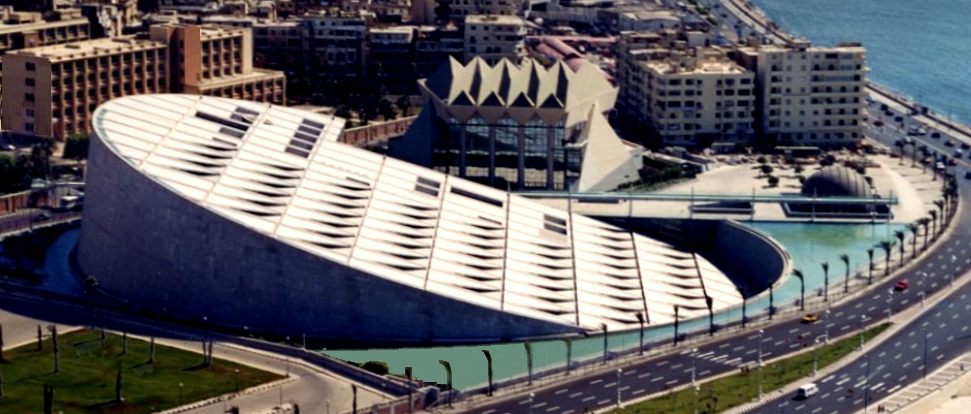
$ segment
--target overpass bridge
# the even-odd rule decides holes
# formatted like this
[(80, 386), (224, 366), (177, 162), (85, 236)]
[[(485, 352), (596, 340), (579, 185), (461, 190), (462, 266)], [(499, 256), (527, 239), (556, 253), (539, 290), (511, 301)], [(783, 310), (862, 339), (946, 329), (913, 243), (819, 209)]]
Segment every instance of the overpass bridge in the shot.
[(38, 209), (22, 209), (0, 218), (0, 241), (10, 237), (26, 234), (36, 230), (67, 224), (78, 222), (81, 218), (81, 212), (72, 211), (64, 212), (48, 212)]

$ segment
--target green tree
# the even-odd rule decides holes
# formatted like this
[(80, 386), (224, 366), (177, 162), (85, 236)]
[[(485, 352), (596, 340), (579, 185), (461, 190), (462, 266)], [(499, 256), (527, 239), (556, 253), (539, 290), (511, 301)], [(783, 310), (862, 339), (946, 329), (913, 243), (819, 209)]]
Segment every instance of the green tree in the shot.
[(334, 115), (341, 118), (349, 119), (353, 116), (351, 108), (347, 105), (341, 104), (336, 109)]
[(410, 96), (406, 95), (400, 95), (396, 101), (395, 104), (400, 111), (402, 117), (406, 117), (409, 116), (409, 112), (411, 107), (411, 101)]
[(885, 254), (885, 276), (889, 274), (890, 264), (890, 256), (893, 248), (896, 243), (891, 240), (884, 240), (879, 242), (876, 246), (883, 250)]
[(780, 180), (777, 176), (771, 176), (771, 174), (768, 178), (768, 182), (769, 186), (774, 187), (778, 185)]
[(64, 145), (63, 158), (68, 159), (73, 159), (77, 160), (86, 159), (88, 155), (89, 142), (89, 138), (87, 135), (75, 134), (71, 134), (66, 140)]
[(384, 119), (386, 121), (394, 118), (396, 114), (395, 106), (393, 102), (387, 97), (381, 97), (378, 103), (378, 112)]
[(361, 367), (365, 370), (373, 373), (379, 375), (385, 375), (389, 373), (388, 365), (384, 362), (378, 361), (369, 361), (364, 363)]
[(906, 233), (901, 230), (895, 230), (893, 233), (896, 238), (897, 238), (899, 242), (900, 262), (900, 266), (903, 266)]
[(760, 167), (760, 170), (763, 175), (767, 175), (771, 174), (774, 170), (772, 166), (770, 165), (765, 164)]

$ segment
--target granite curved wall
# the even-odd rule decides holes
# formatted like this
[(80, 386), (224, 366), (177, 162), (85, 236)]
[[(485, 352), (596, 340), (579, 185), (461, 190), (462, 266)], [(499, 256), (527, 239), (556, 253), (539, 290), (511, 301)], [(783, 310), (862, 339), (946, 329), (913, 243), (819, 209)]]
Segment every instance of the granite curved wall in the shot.
[(105, 290), (130, 300), (135, 306), (176, 317), (198, 320), (204, 318), (211, 323), (284, 334), (374, 342), (420, 341), (425, 342), (491, 342), (527, 338), (539, 335), (567, 335), (581, 333), (579, 328), (491, 310), (395, 283), (329, 261), (251, 230), (190, 201), (143, 174), (113, 152), (96, 136), (91, 142), (85, 211), (77, 257), (79, 265), (87, 275), (95, 275)]

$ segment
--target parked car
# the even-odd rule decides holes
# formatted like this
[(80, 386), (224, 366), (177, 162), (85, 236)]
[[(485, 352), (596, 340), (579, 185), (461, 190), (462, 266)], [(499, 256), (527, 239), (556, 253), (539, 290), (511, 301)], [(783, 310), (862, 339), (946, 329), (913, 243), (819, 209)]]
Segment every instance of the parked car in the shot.
[(903, 291), (909, 288), (909, 282), (906, 280), (902, 280), (895, 284), (894, 289), (896, 291)]
[(971, 171), (966, 171), (964, 175), (964, 178), (967, 179), (971, 179)]
[(961, 147), (963, 149), (971, 149), (971, 144), (970, 144), (966, 142), (962, 142)]
[(809, 324), (817, 322), (819, 318), (818, 314), (807, 314), (803, 316), (802, 315), (801, 321), (802, 323)]
[(927, 131), (925, 128), (921, 127), (917, 126), (919, 127), (913, 127), (908, 130), (908, 134), (910, 135), (921, 136), (926, 135)]
[(955, 146), (956, 142), (952, 139), (945, 142), (945, 144), (946, 146), (951, 147)]
[(874, 121), (874, 125), (878, 127), (880, 127), (884, 126), (884, 121), (881, 119), (877, 119), (879, 120)]
[(923, 158), (921, 161), (923, 164), (927, 164), (931, 163), (932, 159), (929, 155), (928, 157)]
[(897, 116), (893, 119), (897, 122), (903, 122), (904, 120), (902, 116)]
[(52, 217), (50, 213), (44, 212), (34, 217), (32, 221), (35, 222), (42, 222), (50, 220)]
[(880, 109), (885, 111), (889, 110), (889, 108), (887, 104), (881, 104)]
[(803, 400), (818, 394), (819, 393), (819, 389), (817, 385), (813, 383), (809, 383), (801, 386), (797, 389), (797, 394), (796, 399)]
[(941, 135), (939, 132), (935, 131), (934, 131), (930, 133), (931, 138), (937, 139), (941, 137)]
[(948, 165), (952, 166), (956, 166), (958, 164), (956, 159), (954, 158), (952, 158), (948, 161)]
[(942, 170), (946, 169), (945, 165), (944, 163), (939, 161), (939, 162), (936, 163), (935, 168), (937, 170)]

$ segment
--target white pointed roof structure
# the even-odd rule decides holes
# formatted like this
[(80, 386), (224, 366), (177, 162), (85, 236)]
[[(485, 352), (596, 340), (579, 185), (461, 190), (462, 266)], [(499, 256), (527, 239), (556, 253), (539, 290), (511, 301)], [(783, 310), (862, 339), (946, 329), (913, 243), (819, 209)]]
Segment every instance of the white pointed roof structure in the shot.
[(416, 289), (480, 307), (485, 312), (505, 312), (558, 324), (580, 331), (599, 330), (604, 324), (612, 331), (638, 328), (637, 312), (643, 314), (650, 325), (673, 322), (673, 305), (678, 304), (683, 318), (707, 316), (706, 296), (715, 297), (716, 310), (738, 304), (742, 300), (727, 276), (698, 254), (588, 218), (548, 207), (514, 195), (337, 142), (344, 123), (342, 119), (267, 104), (203, 96), (173, 95), (138, 95), (111, 100), (96, 111), (93, 122), (97, 138), (133, 168), (190, 201), (248, 229), (310, 253), (337, 266), (346, 266), (401, 285), (401, 289)]

